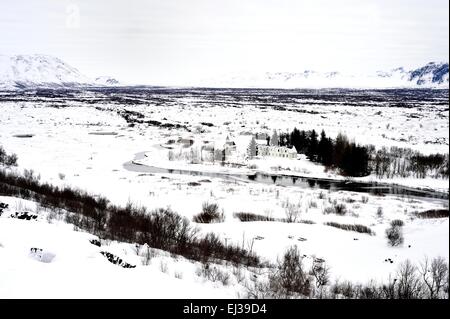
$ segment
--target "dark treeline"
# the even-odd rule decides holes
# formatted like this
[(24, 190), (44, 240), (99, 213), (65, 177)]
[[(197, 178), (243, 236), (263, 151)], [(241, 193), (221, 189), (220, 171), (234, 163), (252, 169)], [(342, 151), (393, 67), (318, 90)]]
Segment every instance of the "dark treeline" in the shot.
[(388, 148), (383, 148), (377, 151), (372, 154), (372, 168), (374, 173), (380, 178), (384, 177), (391, 178), (396, 176), (401, 177), (409, 177), (424, 178), (428, 176), (435, 178), (449, 178), (449, 158), (448, 154), (436, 154), (424, 155), (419, 152), (409, 149), (394, 147)]
[(310, 160), (323, 164), (328, 168), (337, 168), (343, 176), (367, 176), (371, 171), (369, 164), (370, 154), (370, 148), (365, 146), (361, 146), (349, 141), (345, 135), (339, 134), (336, 139), (332, 139), (326, 136), (326, 133), (322, 130), (320, 138), (315, 130), (308, 131), (300, 130), (294, 128), (293, 132), (280, 134), (280, 146), (295, 146), (298, 153), (306, 154)]
[(243, 265), (258, 266), (260, 262), (258, 257), (239, 246), (230, 244), (225, 245), (216, 234), (211, 233), (204, 236), (198, 236), (197, 231), (186, 218), (182, 217), (169, 209), (160, 209), (149, 211), (142, 207), (136, 207), (130, 204), (125, 207), (121, 207), (110, 204), (108, 200), (102, 197), (94, 196), (83, 191), (67, 187), (62, 188), (46, 183), (41, 183), (32, 171), (26, 171), (24, 175), (20, 175), (0, 169), (0, 195), (19, 197), (24, 199), (33, 200), (50, 209), (59, 209), (59, 213), (65, 214), (66, 221), (73, 224), (86, 231), (102, 238), (132, 243), (147, 244), (151, 247), (161, 249), (194, 260), (205, 262), (212, 260), (221, 260)]
[(449, 178), (449, 154), (435, 154), (425, 155), (411, 149), (405, 148), (393, 147), (376, 150), (373, 145), (359, 145), (354, 142), (349, 141), (347, 137), (343, 134), (339, 133), (336, 139), (329, 138), (323, 129), (319, 137), (315, 130), (306, 131), (295, 128), (291, 133), (284, 133), (280, 134), (279, 142), (280, 146), (295, 146), (298, 152), (306, 155), (311, 161), (321, 163), (327, 168), (338, 169), (341, 174), (345, 176), (366, 176), (373, 172), (379, 178), (407, 177), (424, 178), (428, 176), (435, 178)]

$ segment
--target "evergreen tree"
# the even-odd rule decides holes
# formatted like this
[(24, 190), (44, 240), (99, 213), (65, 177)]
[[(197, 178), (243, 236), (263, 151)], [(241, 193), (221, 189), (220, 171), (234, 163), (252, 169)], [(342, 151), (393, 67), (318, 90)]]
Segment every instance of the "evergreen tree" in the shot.
[(307, 152), (308, 142), (309, 142), (305, 131), (301, 130), (303, 131), (300, 131), (298, 143), (299, 143), (299, 147), (296, 149), (301, 153), (305, 153)]
[(300, 131), (296, 128), (294, 128), (290, 135), (290, 141), (292, 146), (296, 146), (295, 147), (299, 152), (301, 151), (300, 146)]
[(337, 167), (342, 167), (342, 163), (345, 150), (347, 145), (349, 144), (348, 139), (344, 134), (340, 133), (339, 133), (335, 141), (333, 151), (332, 164)]
[(317, 159), (320, 163), (324, 163), (324, 159), (326, 155), (326, 146), (327, 140), (326, 135), (324, 130), (321, 131), (320, 140), (318, 146)]
[(255, 137), (252, 137), (252, 138), (247, 149), (247, 155), (251, 158), (255, 157), (257, 154), (257, 147)]
[(313, 129), (310, 133), (309, 143), (307, 152), (307, 156), (311, 159), (309, 160), (315, 161), (317, 160), (318, 150), (318, 146), (317, 133)]
[(279, 146), (279, 138), (277, 133), (275, 129), (273, 132), (273, 133), (272, 137), (270, 141), (270, 142), (272, 146)]

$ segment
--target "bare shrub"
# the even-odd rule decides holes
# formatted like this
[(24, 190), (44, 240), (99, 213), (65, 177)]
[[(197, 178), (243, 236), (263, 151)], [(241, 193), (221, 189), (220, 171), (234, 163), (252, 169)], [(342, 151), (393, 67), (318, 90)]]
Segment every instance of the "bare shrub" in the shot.
[(446, 283), (448, 284), (448, 266), (443, 258), (441, 257), (434, 258), (431, 262), (431, 264), (426, 256), (424, 260), (420, 265), (419, 271), (423, 282), (426, 293), (426, 298), (432, 299), (436, 299), (442, 297), (446, 297), (441, 295), (444, 291)]
[(217, 235), (213, 233), (209, 233), (204, 237), (195, 242), (195, 248), (194, 252), (198, 254), (193, 256), (195, 260), (206, 261), (209, 259), (218, 258), (230, 261), (236, 264), (242, 264), (250, 266), (255, 266), (259, 264), (259, 258), (252, 252), (247, 250), (241, 246), (229, 244), (225, 245)]
[(217, 203), (213, 203), (205, 202), (202, 205), (202, 212), (197, 215), (193, 216), (193, 221), (197, 223), (216, 223), (223, 222), (225, 218), (224, 219), (224, 214), (223, 212), (219, 212), (219, 207)]
[(7, 154), (3, 147), (0, 144), (0, 163), (3, 163), (4, 159), (5, 158)]
[(417, 213), (415, 215), (420, 218), (448, 218), (449, 216), (449, 210), (447, 209), (437, 209), (433, 210), (428, 210), (423, 212)]
[[(328, 275), (329, 270), (322, 259), (315, 259), (309, 274), (315, 279), (316, 287), (313, 298), (381, 299), (444, 299), (448, 298), (448, 265), (443, 258), (439, 257), (430, 261), (426, 259), (421, 263), (419, 268), (407, 260), (399, 265), (394, 275), (389, 277), (387, 281), (378, 285), (376, 281), (372, 280), (365, 284), (356, 284), (350, 281), (337, 281), (329, 287)], [(290, 293), (285, 289), (280, 289), (282, 281), (278, 278), (275, 286), (274, 281), (280, 270), (269, 275), (269, 282), (267, 283), (263, 280), (254, 280), (253, 285), (244, 284), (248, 291), (247, 298), (285, 298), (295, 296), (302, 296), (295, 293)]]
[(51, 209), (47, 214), (46, 219), (48, 223), (52, 223), (54, 219), (56, 219), (58, 217), (58, 213), (57, 213), (56, 209)]
[(151, 260), (157, 256), (156, 252), (150, 247), (148, 245), (144, 245), (144, 250), (142, 254), (142, 264), (146, 266), (151, 264)]
[(212, 266), (208, 263), (204, 263), (201, 268), (196, 273), (202, 276), (208, 280), (215, 282), (221, 282), (224, 286), (228, 285), (230, 277), (230, 275), (228, 272), (222, 271), (216, 266)]
[(234, 266), (232, 270), (232, 273), (236, 279), (239, 284), (245, 280), (245, 275), (241, 267), (238, 265), (239, 266)]
[(35, 171), (31, 169), (30, 170), (26, 169), (25, 169), (23, 174), (25, 179), (32, 181), (36, 181), (35, 182), (39, 181), (41, 177), (40, 174), (35, 174)]
[(392, 228), (393, 227), (400, 227), (404, 226), (404, 222), (402, 220), (396, 219), (397, 220), (392, 220), (390, 224)]
[(383, 216), (383, 209), (381, 206), (377, 208), (377, 217), (382, 218)]
[(308, 202), (309, 208), (317, 208), (318, 206), (316, 201), (311, 200)]
[(234, 213), (233, 216), (237, 218), (242, 222), (261, 221), (275, 221), (276, 219), (274, 218), (262, 215), (260, 215), (252, 213), (238, 212), (239, 213)]
[(5, 166), (17, 166), (18, 156), (15, 154), (11, 154), (6, 156), (4, 162)]
[(334, 298), (343, 297), (349, 299), (355, 299), (357, 296), (357, 288), (352, 282), (348, 281), (343, 281), (342, 283), (338, 281), (337, 281), (332, 285), (331, 290), (331, 292)]
[(253, 281), (249, 283), (247, 282), (244, 284), (246, 291), (245, 299), (262, 299), (275, 298), (277, 297), (271, 289), (271, 286), (269, 281), (264, 281), (257, 280)]
[(2, 164), (8, 167), (13, 166), (17, 166), (17, 162), (18, 158), (16, 154), (13, 153), (13, 154), (8, 155), (4, 149), (0, 145), (0, 164)]
[(183, 273), (181, 272), (175, 272), (174, 274), (175, 278), (180, 279), (184, 278), (183, 277)]
[(340, 215), (345, 215), (347, 212), (347, 208), (345, 204), (338, 204), (334, 205), (335, 214)]
[(326, 207), (323, 212), (325, 214), (333, 214), (340, 215), (342, 216), (347, 214), (347, 209), (346, 205), (342, 203), (338, 203), (334, 202), (331, 207)]
[(152, 247), (199, 261), (214, 259), (226, 260), (236, 264), (241, 264), (249, 266), (258, 266), (260, 262), (258, 256), (249, 252), (237, 245), (226, 245), (215, 234), (208, 234), (199, 238), (197, 229), (189, 224), (189, 221), (167, 208), (161, 208), (149, 212), (144, 208), (129, 204), (125, 207), (114, 206), (105, 198), (66, 186), (62, 188), (46, 183), (41, 183), (38, 176), (32, 171), (27, 171), (26, 177), (15, 172), (0, 169), (0, 193), (7, 196), (13, 196), (34, 201), (47, 208), (56, 208), (69, 212), (64, 214), (66, 222), (73, 224), (75, 229), (81, 229), (96, 235), (103, 240), (115, 240), (130, 243), (147, 244)]
[(166, 273), (168, 273), (168, 266), (167, 262), (166, 262), (162, 260), (161, 259), (159, 267), (161, 272)]
[(368, 203), (369, 199), (368, 196), (362, 196), (361, 201), (361, 202), (365, 204)]
[(295, 203), (291, 203), (288, 198), (286, 200), (282, 202), (282, 206), (285, 210), (286, 222), (290, 223), (294, 223), (295, 222), (300, 218), (301, 208), (301, 202)]
[(392, 226), (387, 229), (386, 230), (386, 237), (388, 240), (389, 245), (393, 247), (401, 245), (404, 241), (402, 228), (398, 226)]
[(398, 299), (421, 299), (422, 286), (420, 280), (420, 278), (417, 273), (417, 267), (411, 263), (411, 261), (407, 260), (401, 264), (397, 273), (397, 295)]
[(375, 235), (375, 232), (373, 231), (368, 227), (364, 225), (356, 224), (342, 224), (334, 222), (326, 222), (325, 225), (330, 226), (349, 231), (353, 231), (361, 233), (366, 233), (370, 235)]
[(330, 269), (326, 263), (324, 261), (315, 259), (312, 266), (310, 273), (315, 279), (316, 287), (319, 289), (324, 286), (328, 285), (330, 280)]
[(66, 213), (65, 216), (65, 222), (69, 224), (73, 224), (74, 226), (79, 227), (81, 224), (82, 217), (80, 215), (71, 213)]
[(360, 299), (382, 299), (381, 290), (373, 280), (372, 280), (367, 284), (363, 285), (359, 285), (358, 288), (357, 297)]
[(285, 252), (282, 261), (278, 262), (277, 271), (270, 275), (269, 279), (271, 290), (280, 294), (287, 296), (294, 294), (299, 294), (305, 296), (309, 296), (311, 292), (311, 277), (304, 268), (303, 261), (297, 246), (293, 246)]

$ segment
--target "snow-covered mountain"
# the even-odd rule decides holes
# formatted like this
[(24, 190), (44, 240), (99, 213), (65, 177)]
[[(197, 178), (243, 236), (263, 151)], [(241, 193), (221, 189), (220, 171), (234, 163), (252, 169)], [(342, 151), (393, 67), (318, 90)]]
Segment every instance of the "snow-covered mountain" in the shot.
[(100, 76), (102, 77), (98, 77), (95, 79), (95, 83), (99, 85), (109, 85), (113, 86), (120, 85), (120, 82), (114, 78), (113, 78), (109, 76)]
[(10, 56), (4, 55), (0, 55), (0, 88), (13, 89), (29, 87), (63, 87), (84, 86), (107, 85), (117, 85), (118, 81), (110, 77), (101, 77), (96, 79), (92, 79), (82, 74), (75, 68), (56, 57), (45, 55), (16, 55)]
[(449, 63), (437, 63), (431, 62), (423, 67), (413, 70), (408, 73), (409, 79), (410, 81), (415, 83), (418, 85), (444, 85), (448, 87), (449, 83)]
[[(301, 72), (268, 72), (250, 75), (225, 76), (196, 82), (184, 83), (189, 86), (222, 87), (277, 88), (330, 88), (334, 87), (347, 88), (415, 88), (426, 87), (449, 88), (449, 64), (432, 62), (420, 68), (409, 70), (401, 67), (386, 71), (379, 71), (373, 74), (349, 74), (337, 72), (320, 72), (309, 70)], [(119, 86), (123, 84), (110, 76), (102, 76), (94, 78), (90, 78), (82, 74), (75, 68), (56, 57), (45, 55), (18, 55), (12, 56), (0, 55), (0, 89), (16, 89), (32, 87)]]
[(312, 70), (308, 70), (301, 72), (269, 72), (258, 74), (248, 75), (226, 76), (220, 79), (216, 79), (203, 82), (202, 85), (208, 86), (225, 87), (243, 87), (266, 88), (330, 88), (334, 87), (345, 88), (449, 88), (449, 64), (431, 62), (426, 65), (417, 69), (407, 70), (402, 67), (397, 68), (387, 71), (379, 71), (373, 74), (349, 74), (337, 72), (317, 72)]

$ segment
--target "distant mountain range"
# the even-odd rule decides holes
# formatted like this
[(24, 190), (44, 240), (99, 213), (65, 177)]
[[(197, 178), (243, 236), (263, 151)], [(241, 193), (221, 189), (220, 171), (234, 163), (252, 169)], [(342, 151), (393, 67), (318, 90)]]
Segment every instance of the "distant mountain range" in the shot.
[(92, 79), (82, 74), (75, 68), (66, 63), (60, 59), (52, 56), (35, 54), (37, 55), (16, 55), (12, 56), (0, 55), (0, 89), (16, 89), (34, 87), (63, 87), (86, 86), (98, 86), (119, 85), (118, 81), (110, 77), (104, 76)]
[(424, 66), (413, 70), (406, 70), (401, 67), (386, 71), (379, 71), (372, 74), (346, 74), (338, 72), (319, 72), (308, 70), (301, 72), (269, 72), (251, 75), (242, 75), (223, 77), (220, 79), (204, 81), (206, 86), (225, 87), (242, 87), (265, 88), (449, 88), (449, 63), (442, 63), (430, 62)]
[[(242, 75), (230, 76), (187, 84), (187, 86), (258, 88), (449, 88), (449, 63), (442, 63), (430, 62), (424, 66), (413, 70), (407, 70), (401, 67), (386, 71), (379, 71), (373, 74), (362, 74), (358, 75), (335, 72), (319, 72), (308, 70), (301, 72), (269, 72), (253, 75)], [(96, 86), (121, 86), (121, 82), (109, 76), (102, 76), (92, 79), (82, 74), (75, 68), (56, 57), (45, 55), (20, 55), (10, 56), (0, 55), (0, 89), (16, 89), (38, 87), (73, 87)]]

